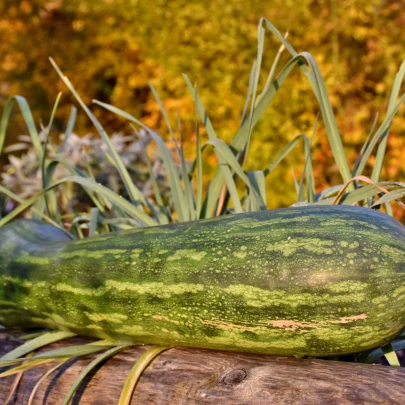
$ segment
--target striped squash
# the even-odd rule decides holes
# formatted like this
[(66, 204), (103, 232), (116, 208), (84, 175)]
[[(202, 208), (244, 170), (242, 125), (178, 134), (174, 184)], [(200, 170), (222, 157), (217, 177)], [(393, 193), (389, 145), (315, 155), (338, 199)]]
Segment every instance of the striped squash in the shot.
[(68, 240), (64, 233), (49, 225), (31, 220), (18, 220), (0, 229), (0, 323), (12, 327), (40, 326), (71, 331), (83, 335), (123, 342), (172, 345), (283, 355), (308, 356), (327, 356), (362, 351), (387, 343), (405, 327), (405, 231), (401, 224), (385, 214), (366, 208), (309, 206), (226, 216), (205, 220), (124, 231), (76, 241)]

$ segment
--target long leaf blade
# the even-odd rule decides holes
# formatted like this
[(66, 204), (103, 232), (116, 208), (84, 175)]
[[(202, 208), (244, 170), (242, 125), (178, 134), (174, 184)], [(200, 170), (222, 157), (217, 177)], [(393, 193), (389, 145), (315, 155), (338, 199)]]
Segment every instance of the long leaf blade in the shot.
[(20, 346), (6, 354), (0, 358), (0, 366), (2, 366), (1, 362), (4, 361), (17, 359), (22, 357), (29, 353), (42, 347), (58, 341), (70, 338), (76, 335), (72, 332), (58, 331), (56, 332), (49, 332), (26, 342)]
[(62, 80), (71, 92), (88, 116), (96, 128), (108, 149), (109, 153), (113, 160), (115, 166), (118, 171), (133, 204), (139, 206), (139, 201), (146, 205), (143, 195), (133, 182), (119, 154), (115, 149), (109, 137), (104, 129), (97, 119), (83, 101), (68, 78), (64, 75), (52, 58), (49, 58), (53, 66)]
[(14, 102), (16, 102), (23, 116), (25, 122), (27, 126), (30, 136), (38, 157), (41, 161), (42, 157), (42, 148), (40, 139), (32, 114), (31, 110), (25, 98), (20, 96), (16, 96), (9, 98), (3, 111), (2, 116), (0, 123), (0, 154), (1, 154), (4, 143), (6, 136), (7, 129), (10, 116)]
[(123, 345), (114, 347), (99, 356), (87, 365), (85, 369), (79, 375), (71, 386), (68, 392), (64, 398), (62, 405), (68, 405), (73, 396), (80, 385), (85, 378), (97, 365), (118, 353), (132, 346), (130, 345)]
[(153, 347), (142, 354), (136, 362), (129, 374), (127, 378), (119, 399), (118, 405), (129, 405), (136, 385), (141, 375), (146, 368), (152, 361), (152, 360), (162, 352), (171, 348), (170, 346), (163, 346), (161, 347)]
[(7, 215), (0, 220), (0, 226), (2, 226), (23, 211), (28, 208), (37, 201), (37, 199), (49, 191), (66, 182), (74, 182), (99, 194), (124, 211), (132, 217), (137, 219), (140, 226), (153, 226), (158, 224), (143, 211), (139, 209), (107, 188), (88, 179), (76, 176), (68, 176), (50, 185), (47, 189), (43, 190), (20, 205)]

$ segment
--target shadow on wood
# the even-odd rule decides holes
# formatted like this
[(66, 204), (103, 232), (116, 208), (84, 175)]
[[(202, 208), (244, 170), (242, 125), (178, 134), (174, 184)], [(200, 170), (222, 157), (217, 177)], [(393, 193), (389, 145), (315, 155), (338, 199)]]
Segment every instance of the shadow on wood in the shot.
[[(177, 405), (208, 404), (232, 405), (251, 404), (339, 404), (405, 404), (405, 369), (381, 366), (312, 359), (253, 355), (182, 348), (174, 348), (162, 353), (154, 360), (141, 377), (134, 394), (131, 404), (173, 404)], [(116, 404), (125, 380), (134, 363), (147, 347), (134, 347), (110, 359), (95, 371), (80, 388), (71, 402), (75, 405), (109, 405)], [(60, 405), (71, 384), (91, 359), (80, 359), (71, 362), (47, 378), (37, 391), (34, 404)], [(42, 374), (53, 365), (51, 363), (25, 373), (11, 404), (26, 404), (32, 389)], [(0, 351), (1, 355), (21, 344), (16, 332), (0, 332)], [(0, 379), (0, 403), (4, 403), (15, 376)], [(56, 348), (72, 344), (89, 343), (87, 339), (75, 338), (46, 347)]]

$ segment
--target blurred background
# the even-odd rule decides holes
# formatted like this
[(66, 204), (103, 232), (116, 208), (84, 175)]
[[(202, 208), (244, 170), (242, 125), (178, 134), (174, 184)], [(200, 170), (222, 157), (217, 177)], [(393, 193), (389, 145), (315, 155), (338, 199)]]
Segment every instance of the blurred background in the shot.
[[(151, 0), (0, 0), (0, 107), (1, 111), (8, 98), (17, 94), (24, 96), (30, 104), (37, 125), (48, 123), (58, 91), (64, 92), (53, 130), (56, 135), (64, 131), (73, 100), (47, 59), (51, 56), (69, 78), (89, 106), (93, 98), (112, 104), (127, 111), (168, 138), (167, 129), (148, 83), (155, 85), (174, 125), (179, 110), (182, 118), (182, 135), (189, 158), (193, 157), (195, 145), (195, 111), (193, 102), (181, 74), (186, 73), (195, 82), (218, 136), (229, 142), (238, 130), (248, 86), (250, 70), (256, 55), (257, 39), (257, 26), (261, 17), (267, 17), (282, 33), (289, 32), (288, 40), (298, 52), (307, 51), (315, 57), (326, 83), (348, 157), (353, 164), (378, 114), (379, 123), (384, 118), (393, 81), (405, 55), (405, 2), (385, 0), (275, 0), (269, 1), (247, 0)], [(319, 107), (305, 76), (297, 67), (284, 84), (254, 131), (249, 153), (248, 169), (263, 169), (288, 142), (301, 132), (311, 136)], [(269, 209), (295, 202), (295, 195), (292, 168), (299, 176), (303, 163), (303, 151), (297, 148), (270, 177), (272, 191)], [(393, 123), (382, 180), (404, 180), (405, 167), (404, 111), (402, 107)], [(332, 159), (324, 129), (321, 122), (315, 135), (313, 158), (317, 185), (321, 188), (342, 182)], [(130, 125), (92, 104), (92, 109), (108, 132), (131, 133)], [(268, 33), (266, 37), (262, 85), (280, 46), (279, 42)], [(7, 143), (12, 144), (17, 136), (28, 132), (16, 107), (8, 131)], [(80, 108), (75, 133), (83, 136), (95, 130)], [(283, 67), (291, 56), (284, 51), (279, 67)]]

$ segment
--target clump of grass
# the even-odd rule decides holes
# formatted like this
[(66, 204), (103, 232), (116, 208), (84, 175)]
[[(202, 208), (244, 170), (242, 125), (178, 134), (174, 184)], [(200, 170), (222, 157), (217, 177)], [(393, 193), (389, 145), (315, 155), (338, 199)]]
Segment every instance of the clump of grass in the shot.
[[(37, 134), (42, 148), (46, 148), (47, 161), (54, 163), (46, 169), (50, 169), (52, 182), (62, 181), (71, 174), (90, 179), (110, 189), (117, 195), (128, 197), (121, 178), (109, 158), (109, 154), (102, 140), (90, 134), (80, 137), (76, 134), (67, 132), (62, 135), (59, 142), (50, 142), (46, 137), (46, 129)], [(4, 149), (3, 153), (7, 156), (9, 163), (4, 166), (0, 176), (1, 185), (8, 191), (3, 201), (2, 212), (7, 213), (24, 200), (36, 197), (43, 189), (43, 169), (30, 135), (22, 135), (17, 138), (18, 142)], [(150, 159), (145, 153), (145, 149), (150, 144), (151, 138), (143, 131), (139, 136), (131, 135), (126, 136), (116, 133), (111, 136), (111, 143), (128, 169), (132, 180), (139, 188), (145, 198), (151, 198), (153, 193), (151, 175), (162, 196), (167, 196), (168, 190), (165, 179), (165, 170), (161, 159), (153, 150)], [(58, 209), (60, 218), (64, 220), (62, 225), (67, 226), (79, 216), (84, 217), (94, 204), (92, 200), (80, 186), (67, 183), (64, 187), (55, 190), (53, 204), (54, 213)]]
[[(400, 87), (405, 74), (405, 63), (401, 65), (395, 80), (385, 120), (375, 131), (369, 134), (353, 168), (349, 167), (323, 79), (314, 58), (307, 52), (297, 53), (286, 39), (269, 21), (261, 19), (258, 30), (258, 53), (251, 72), (248, 92), (239, 130), (229, 145), (218, 138), (196, 88), (192, 84), (188, 77), (183, 76), (196, 106), (196, 147), (194, 160), (186, 160), (180, 136), (180, 125), (173, 129), (157, 92), (151, 87), (167, 125), (169, 138), (173, 148), (169, 148), (163, 137), (126, 111), (95, 100), (94, 103), (131, 122), (134, 136), (126, 137), (109, 135), (56, 64), (51, 61), (64, 83), (93, 123), (101, 139), (74, 136), (75, 108), (69, 118), (66, 132), (60, 144), (56, 145), (49, 137), (49, 131), (58, 102), (58, 97), (49, 123), (42, 132), (38, 133), (27, 102), (21, 97), (12, 98), (7, 102), (0, 124), (0, 152), (5, 138), (12, 106), (16, 102), (26, 121), (29, 135), (19, 139), (19, 143), (7, 149), (10, 163), (3, 173), (0, 191), (18, 204), (0, 220), (0, 227), (20, 214), (29, 215), (42, 218), (81, 237), (108, 232), (112, 230), (202, 219), (234, 212), (258, 211), (266, 209), (269, 192), (266, 188), (266, 178), (293, 149), (303, 144), (304, 171), (296, 180), (296, 204), (356, 204), (378, 209), (382, 207), (392, 216), (391, 203), (405, 196), (405, 184), (401, 182), (385, 182), (380, 179), (391, 121), (405, 99), (405, 95), (399, 97)], [(310, 84), (319, 102), (320, 113), (342, 182), (316, 193), (316, 179), (313, 174), (312, 140), (319, 121), (314, 119), (314, 130), (311, 137), (299, 133), (263, 170), (248, 171), (249, 144), (256, 124), (294, 67), (299, 67)], [(22, 365), (24, 355), (48, 343), (55, 335), (47, 331), (1, 359), (0, 366), (19, 365), (1, 375), (21, 372), (40, 362), (102, 352), (79, 377), (65, 400), (66, 404), (88, 371), (106, 358), (117, 353), (127, 347), (100, 342), (78, 348), (66, 348), (32, 357)], [(264, 38), (268, 30), (280, 40), (281, 47), (268, 74), (263, 90), (259, 92), (259, 81), (264, 50)], [(399, 365), (396, 351), (405, 349), (405, 336), (400, 336), (393, 342), (380, 349), (354, 356), (359, 361), (370, 362), (384, 356), (391, 365)], [(203, 156), (206, 149), (212, 150), (218, 162), (216, 173), (204, 189)], [(147, 353), (131, 373), (137, 377), (159, 349)], [(74, 200), (78, 195), (77, 188), (72, 188), (72, 184), (81, 187), (86, 196), (86, 205), (75, 205)], [(364, 177), (364, 168), (375, 151), (375, 162), (371, 177)], [(279, 66), (281, 52), (290, 52), (291, 58), (285, 66)], [(127, 382), (123, 397), (128, 398), (135, 384)], [(146, 146), (148, 142), (152, 143), (158, 156), (149, 156)], [(10, 154), (18, 150), (25, 150), (24, 158), (18, 158)], [(200, 134), (201, 124), (205, 128), (208, 139), (204, 141)], [(104, 182), (97, 176), (106, 176)]]

